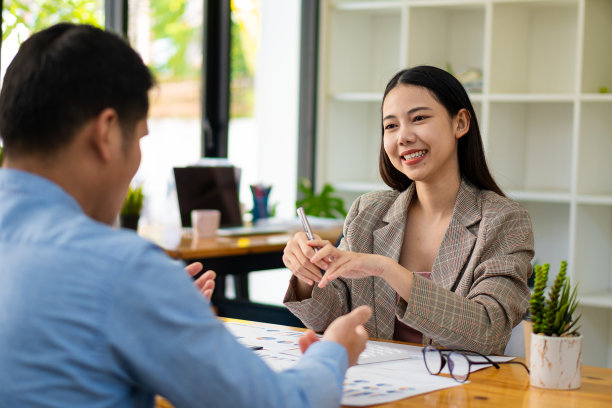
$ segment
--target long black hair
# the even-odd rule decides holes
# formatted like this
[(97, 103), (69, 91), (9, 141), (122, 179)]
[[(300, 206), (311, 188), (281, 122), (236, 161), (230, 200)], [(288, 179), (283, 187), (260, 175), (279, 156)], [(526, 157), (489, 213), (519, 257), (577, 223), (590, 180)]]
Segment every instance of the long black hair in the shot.
[[(480, 189), (490, 190), (500, 195), (505, 196), (493, 178), (487, 165), (481, 136), (475, 112), (466, 91), (460, 82), (451, 74), (441, 69), (431, 66), (417, 66), (412, 68), (403, 70), (394, 75), (387, 85), (383, 97), (383, 104), (389, 92), (399, 85), (412, 85), (426, 88), (438, 102), (443, 105), (451, 117), (455, 117), (461, 109), (466, 109), (470, 115), (470, 125), (467, 133), (458, 140), (458, 157), (460, 176)], [(379, 171), (384, 182), (393, 189), (403, 191), (408, 188), (413, 181), (394, 167), (385, 151), (382, 135), (379, 156)], [(384, 129), (381, 123), (381, 134), (384, 135)]]

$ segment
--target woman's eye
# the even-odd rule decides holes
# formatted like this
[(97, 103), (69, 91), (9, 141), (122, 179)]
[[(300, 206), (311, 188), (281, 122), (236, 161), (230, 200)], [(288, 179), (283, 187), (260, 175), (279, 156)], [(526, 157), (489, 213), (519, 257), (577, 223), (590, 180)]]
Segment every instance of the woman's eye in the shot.
[(396, 125), (391, 123), (392, 124), (388, 124), (384, 125), (384, 129), (386, 130), (390, 130), (396, 127)]
[(415, 122), (421, 121), (426, 119), (426, 116), (422, 115), (417, 115), (419, 116), (415, 116), (414, 119)]

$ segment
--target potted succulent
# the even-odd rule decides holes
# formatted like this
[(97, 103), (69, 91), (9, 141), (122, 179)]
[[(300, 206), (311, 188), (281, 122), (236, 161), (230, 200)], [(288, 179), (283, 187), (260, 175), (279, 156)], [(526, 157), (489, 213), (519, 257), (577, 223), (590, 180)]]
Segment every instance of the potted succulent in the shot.
[(580, 316), (574, 318), (574, 314), (578, 305), (577, 292), (577, 287), (572, 288), (569, 277), (566, 276), (567, 262), (561, 261), (560, 270), (546, 298), (544, 293), (548, 279), (549, 264), (535, 265), (535, 285), (530, 302), (530, 308), (532, 328), (530, 355), (530, 384), (536, 387), (554, 389), (575, 389), (580, 387), (581, 379), (582, 349), (582, 336), (578, 332), (579, 327), (577, 326)]
[(135, 187), (130, 186), (128, 190), (127, 195), (120, 213), (120, 223), (121, 227), (137, 230), (138, 223), (144, 200), (144, 196), (141, 186)]

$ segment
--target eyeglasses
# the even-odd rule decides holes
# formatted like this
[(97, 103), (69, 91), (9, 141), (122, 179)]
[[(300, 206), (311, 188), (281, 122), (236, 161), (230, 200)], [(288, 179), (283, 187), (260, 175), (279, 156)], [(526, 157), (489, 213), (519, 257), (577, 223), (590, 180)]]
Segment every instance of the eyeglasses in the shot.
[[(459, 382), (464, 382), (468, 379), (472, 365), (481, 365), (488, 364), (493, 365), (496, 369), (500, 368), (499, 364), (520, 364), (529, 372), (528, 368), (524, 363), (517, 361), (513, 361), (495, 362), (488, 357), (479, 353), (465, 350), (440, 350), (432, 346), (427, 346), (422, 350), (424, 359), (425, 365), (430, 374), (435, 375), (439, 374), (447, 363), (452, 378)], [(468, 355), (482, 357), (486, 361), (475, 361), (468, 358)]]

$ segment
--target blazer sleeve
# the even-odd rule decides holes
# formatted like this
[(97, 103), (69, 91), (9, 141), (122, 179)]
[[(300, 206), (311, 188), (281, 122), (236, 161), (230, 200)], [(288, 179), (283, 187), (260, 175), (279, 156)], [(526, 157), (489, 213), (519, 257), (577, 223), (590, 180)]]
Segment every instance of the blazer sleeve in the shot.
[(455, 291), (448, 290), (425, 278), (415, 275), (413, 287), (407, 304), (402, 298), (396, 307), (396, 314), (402, 321), (423, 333), (425, 342), (448, 348), (467, 349), (486, 354), (503, 353), (513, 327), (518, 324), (528, 307), (530, 292), (526, 282), (532, 271), (531, 260), (534, 254), (533, 234), (530, 217), (525, 209), (515, 204), (490, 212), (490, 216), (483, 217), (473, 255)]
[[(311, 298), (300, 301), (297, 300), (296, 296), (295, 287), (297, 278), (292, 275), (283, 303), (294, 315), (300, 319), (305, 326), (317, 332), (324, 332), (330, 323), (338, 317), (348, 313), (351, 309), (351, 280), (342, 278), (335, 279), (322, 289), (315, 284), (313, 290)], [(357, 198), (353, 203), (345, 220), (343, 228), (343, 237), (338, 247), (343, 250), (349, 250), (346, 238), (348, 229), (358, 213), (360, 198)]]

